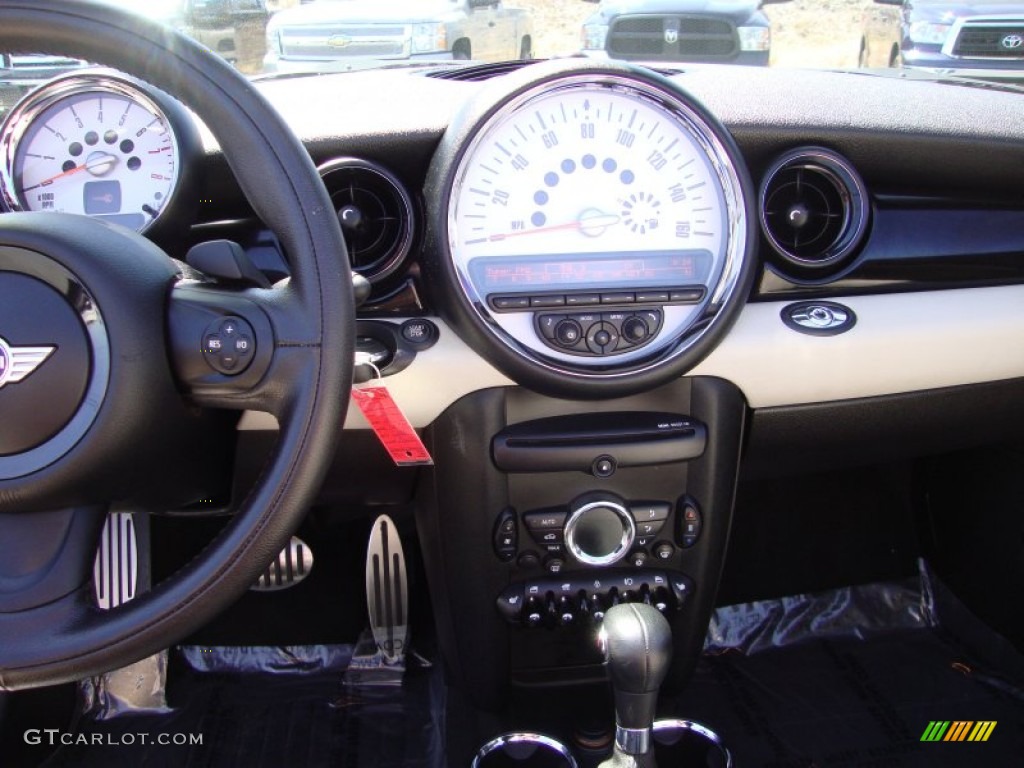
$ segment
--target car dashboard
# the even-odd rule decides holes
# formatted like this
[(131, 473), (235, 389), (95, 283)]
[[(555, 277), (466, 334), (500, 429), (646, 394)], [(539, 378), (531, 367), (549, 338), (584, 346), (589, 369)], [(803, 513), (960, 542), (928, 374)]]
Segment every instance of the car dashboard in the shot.
[[(356, 389), (385, 387), (432, 455), (432, 466), (395, 467), (373, 444), (364, 415), (351, 406), (320, 503), (410, 508), (441, 654), (452, 682), (481, 710), (501, 710), (512, 691), (570, 688), (603, 680), (602, 656), (587, 638), (606, 609), (621, 600), (654, 603), (673, 627), (673, 659), (666, 686), (684, 688), (696, 664), (725, 569), (743, 570), (735, 553), (756, 549), (733, 514), (738, 491), (762, 483), (901, 462), (1016, 438), (1024, 386), (1024, 140), (1019, 93), (1012, 88), (846, 72), (704, 67), (679, 71), (577, 59), (498, 65), (404, 67), (257, 81), (256, 88), (297, 134), (319, 170), (349, 247), (336, 258), (371, 284), (356, 314)], [(142, 86), (125, 85), (179, 127), (179, 186), (146, 234), (175, 259), (197, 266), (193, 255), (211, 241), (230, 240), (269, 282), (289, 277), (288, 261), (275, 235), (252, 213), (214, 139), (202, 124)], [(250, 410), (238, 419), (236, 499), (259, 472), (261, 452), (276, 430), (273, 417)], [(13, 167), (19, 148), (7, 133), (6, 205), (29, 207)], [(239, 363), (209, 357), (211, 368), (229, 378)], [(217, 502), (230, 511), (233, 493), (227, 488)], [(97, 154), (92, 169), (114, 165)]]

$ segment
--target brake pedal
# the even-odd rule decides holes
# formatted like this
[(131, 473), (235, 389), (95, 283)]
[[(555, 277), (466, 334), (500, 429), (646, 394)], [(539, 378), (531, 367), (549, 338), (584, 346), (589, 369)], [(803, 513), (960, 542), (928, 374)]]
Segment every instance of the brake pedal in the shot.
[(93, 581), (96, 603), (101, 610), (109, 610), (132, 600), (135, 596), (139, 579), (139, 552), (133, 512), (111, 512), (106, 518), (94, 562)]
[(313, 553), (310, 547), (297, 536), (293, 536), (287, 545), (270, 564), (254, 585), (249, 588), (253, 591), (266, 592), (283, 590), (297, 585), (309, 575), (313, 567), (314, 561)]
[(396, 664), (404, 655), (407, 643), (408, 627), (407, 573), (403, 548), (394, 523), (388, 515), (381, 515), (374, 523), (368, 544), (366, 566), (366, 584), (370, 626), (376, 645), (387, 662)]

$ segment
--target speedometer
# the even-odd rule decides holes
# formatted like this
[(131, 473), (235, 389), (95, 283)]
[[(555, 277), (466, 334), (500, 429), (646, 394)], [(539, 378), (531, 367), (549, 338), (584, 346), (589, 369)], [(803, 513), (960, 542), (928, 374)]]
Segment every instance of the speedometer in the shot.
[[(751, 185), (730, 137), (704, 109), (666, 80), (636, 68), (565, 63), (538, 66), (536, 80), (483, 113), (470, 128), (455, 124), (447, 135), (462, 143), (455, 149), (443, 145), (434, 170), (449, 161), (443, 243), (463, 311), (455, 318), (500, 341), (502, 349), (489, 345), (489, 356), (497, 362), (525, 359), (532, 368), (609, 380), (681, 361), (711, 327), (727, 324), (736, 313), (734, 295), (750, 277)], [(567, 70), (553, 78), (543, 67)]]
[(88, 74), (59, 79), (37, 90), (12, 111), (2, 128), (3, 163), (0, 172), (2, 196), (7, 210), (52, 211), (83, 214), (113, 222), (140, 232), (148, 229), (166, 209), (179, 187), (182, 159), (177, 134), (164, 108), (133, 82), (109, 75)]

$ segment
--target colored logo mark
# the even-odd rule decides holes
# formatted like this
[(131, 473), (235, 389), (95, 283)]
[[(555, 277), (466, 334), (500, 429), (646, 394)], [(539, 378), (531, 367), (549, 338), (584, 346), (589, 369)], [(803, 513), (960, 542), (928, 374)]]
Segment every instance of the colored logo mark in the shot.
[(930, 721), (920, 739), (923, 742), (936, 742), (940, 741), (953, 742), (983, 742), (988, 740), (998, 721)]

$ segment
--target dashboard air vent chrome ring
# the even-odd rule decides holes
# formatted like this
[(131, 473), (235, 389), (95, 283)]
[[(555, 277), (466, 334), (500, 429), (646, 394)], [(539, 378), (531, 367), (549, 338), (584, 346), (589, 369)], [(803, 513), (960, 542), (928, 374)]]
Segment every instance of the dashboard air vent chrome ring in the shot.
[(402, 263), (411, 250), (414, 234), (414, 207), (410, 196), (403, 184), (391, 173), (376, 163), (356, 158), (339, 158), (320, 166), (319, 171), (339, 217), (352, 269), (370, 281), (376, 283), (394, 272)]
[(851, 255), (861, 244), (867, 229), (870, 213), (868, 194), (862, 180), (847, 160), (828, 149), (812, 147), (795, 149), (781, 156), (766, 173), (760, 192), (760, 215), (763, 232), (774, 250), (787, 262), (801, 268), (821, 269), (836, 265)]

